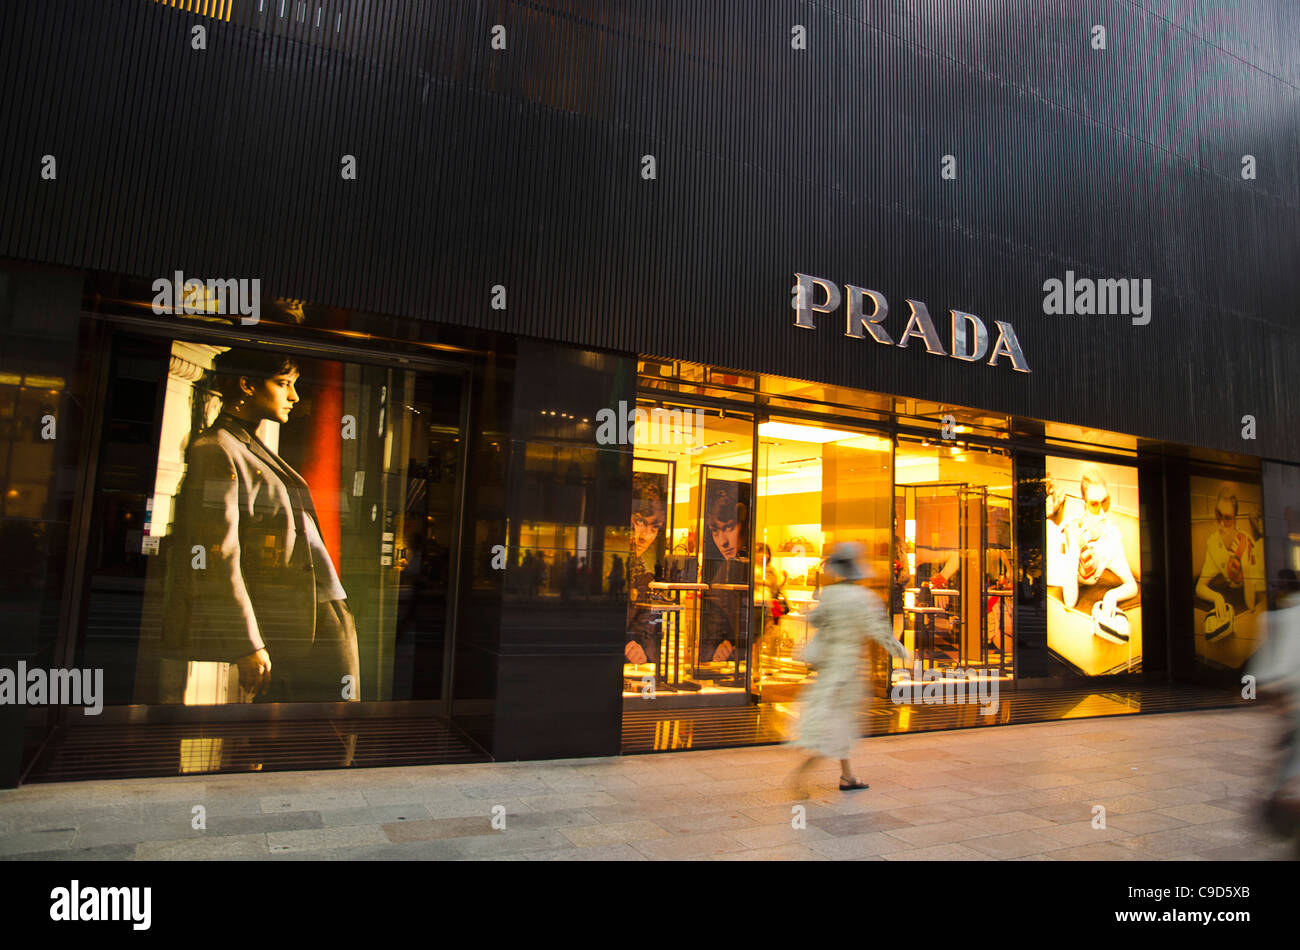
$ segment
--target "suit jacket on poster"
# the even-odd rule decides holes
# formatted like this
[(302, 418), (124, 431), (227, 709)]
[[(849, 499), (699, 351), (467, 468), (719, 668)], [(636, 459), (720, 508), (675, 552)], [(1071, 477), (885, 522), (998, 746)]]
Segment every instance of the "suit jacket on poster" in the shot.
[[(181, 659), (231, 662), (265, 647), (273, 660), (303, 656), (314, 639), (316, 611), (315, 570), (302, 525), (304, 516), (315, 517), (306, 481), (251, 434), (240, 421), (224, 415), (193, 442), (189, 450), (187, 472), (178, 497), (167, 588), (163, 641), (164, 652)], [(206, 567), (195, 568), (195, 545), (205, 549)]]

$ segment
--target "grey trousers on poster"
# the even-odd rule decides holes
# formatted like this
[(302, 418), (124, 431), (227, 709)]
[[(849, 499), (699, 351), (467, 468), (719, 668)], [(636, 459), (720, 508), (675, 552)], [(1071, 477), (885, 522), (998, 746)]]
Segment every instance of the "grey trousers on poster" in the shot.
[(278, 661), (274, 650), (270, 651), (272, 666), (270, 687), (264, 695), (257, 697), (256, 702), (344, 702), (344, 677), (351, 675), (350, 701), (360, 701), (359, 659), (356, 629), (353, 616), (344, 599), (318, 603), (314, 639), (305, 657)]

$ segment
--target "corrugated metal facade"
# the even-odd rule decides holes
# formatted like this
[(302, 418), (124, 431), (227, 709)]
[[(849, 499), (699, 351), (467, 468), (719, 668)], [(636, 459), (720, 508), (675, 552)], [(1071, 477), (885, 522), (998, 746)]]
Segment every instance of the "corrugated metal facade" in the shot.
[[(197, 0), (37, 0), (0, 5), (0, 255), (126, 274), (258, 277), (273, 295), (830, 382), (1281, 459), (1300, 460), (1300, 433), (1290, 381), (1300, 360), (1300, 5), (1290, 0), (1071, 0), (1045, 5), (996, 0), (881, 2), (766, 0), (544, 0), (505, 2), (234, 0), (233, 7)], [(911, 297), (927, 303), (946, 341), (949, 307), (1014, 323), (1032, 375), (844, 338), (842, 315), (822, 317), (814, 334), (792, 326), (791, 287), (796, 270), (885, 292), (897, 338)], [(1152, 278), (1155, 289), (1151, 324), (1134, 327), (1126, 317), (1044, 316), (1042, 283), (1071, 269), (1081, 276)], [(508, 311), (488, 307), (493, 284), (508, 287)], [(1259, 440), (1242, 441), (1240, 417), (1257, 416)], [(943, 155), (956, 157), (956, 181), (940, 178)], [(791, 49), (794, 25), (807, 27), (807, 50)], [(342, 156), (356, 156), (357, 180), (340, 176)], [(657, 179), (642, 179), (642, 155), (655, 156)], [(1106, 50), (1091, 48), (1092, 26), (1106, 27)], [(1256, 157), (1258, 178), (1241, 178), (1244, 154)], [(41, 178), (43, 155), (56, 157), (57, 179)], [(491, 48), (493, 25), (505, 26), (506, 50)], [(206, 50), (192, 49), (193, 26), (206, 26)]]

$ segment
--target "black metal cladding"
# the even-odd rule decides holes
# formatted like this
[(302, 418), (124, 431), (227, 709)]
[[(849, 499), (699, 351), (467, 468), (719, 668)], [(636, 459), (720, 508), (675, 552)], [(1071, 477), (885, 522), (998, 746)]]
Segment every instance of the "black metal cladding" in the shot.
[[(1014, 3), (1010, 0), (882, 2), (536, 0), (532, 2), (287, 2), (298, 25), (270, 23), (282, 0), (236, 0), (230, 23), (143, 0), (48, 0), (0, 4), (0, 255), (136, 275), (253, 276), (274, 295), (842, 384), (1297, 461), (1300, 435), (1291, 381), (1300, 362), (1300, 157), (1300, 5), (1289, 0)], [(842, 312), (821, 317), (816, 333), (794, 328), (790, 302), (794, 271), (883, 291), (896, 337), (911, 298), (926, 302), (946, 341), (948, 308), (1014, 323), (1032, 375), (844, 338)], [(1155, 289), (1151, 324), (1133, 327), (1127, 318), (1044, 316), (1042, 282), (1071, 270), (1085, 277), (1151, 277)], [(307, 27), (317, 8), (344, 15), (333, 39)], [(508, 311), (488, 308), (492, 285), (508, 287)], [(1259, 441), (1242, 441), (1240, 418), (1257, 417)], [(358, 180), (341, 180), (342, 155), (356, 155)], [(490, 49), (492, 25), (507, 27), (507, 50)], [(807, 27), (808, 50), (791, 49), (792, 25)], [(957, 158), (957, 180), (940, 179), (942, 155)], [(1256, 156), (1258, 179), (1241, 179), (1242, 155)], [(207, 26), (207, 50), (191, 49), (193, 25)], [(1092, 25), (1106, 26), (1107, 50), (1091, 49)], [(58, 180), (40, 178), (45, 154), (56, 156)], [(644, 154), (656, 156), (658, 179), (641, 179)]]

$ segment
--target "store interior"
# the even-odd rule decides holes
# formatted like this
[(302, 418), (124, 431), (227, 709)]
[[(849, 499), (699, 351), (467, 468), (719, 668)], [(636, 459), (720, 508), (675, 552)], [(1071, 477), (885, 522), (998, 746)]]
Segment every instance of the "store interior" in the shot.
[(624, 697), (678, 695), (700, 701), (703, 697), (750, 694), (764, 702), (790, 701), (815, 674), (802, 659), (815, 628), (808, 622), (822, 587), (822, 560), (839, 541), (862, 543), (873, 576), (863, 582), (888, 609), (895, 634), (916, 657), (913, 669), (892, 663), (895, 683), (935, 670), (969, 679), (1012, 677), (1012, 605), (1011, 458), (1000, 446), (967, 444), (959, 424), (950, 440), (893, 440), (886, 434), (852, 426), (832, 427), (774, 415), (759, 419), (722, 410), (680, 411), (665, 402), (646, 403), (647, 420), (637, 428), (632, 527), (627, 542), (629, 635), (624, 676)]

